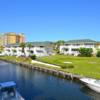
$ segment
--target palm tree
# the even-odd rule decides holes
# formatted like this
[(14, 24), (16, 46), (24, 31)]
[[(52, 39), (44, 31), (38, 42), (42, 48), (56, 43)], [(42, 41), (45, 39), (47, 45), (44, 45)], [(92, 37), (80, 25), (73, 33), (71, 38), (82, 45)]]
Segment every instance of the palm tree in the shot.
[(15, 49), (11, 50), (13, 51), (13, 55), (16, 55), (14, 54), (18, 51)]
[(31, 50), (30, 50), (32, 46), (32, 44), (30, 42), (27, 46), (29, 47), (29, 55), (30, 57)]
[(3, 52), (4, 48), (3, 46), (0, 46), (0, 53)]
[(64, 45), (65, 41), (61, 40), (60, 40), (56, 42), (55, 43), (55, 49), (56, 53), (59, 53), (59, 49), (60, 45)]
[(22, 46), (22, 51), (24, 54), (25, 56), (25, 50), (26, 44), (25, 43), (21, 43), (20, 46), (21, 48)]

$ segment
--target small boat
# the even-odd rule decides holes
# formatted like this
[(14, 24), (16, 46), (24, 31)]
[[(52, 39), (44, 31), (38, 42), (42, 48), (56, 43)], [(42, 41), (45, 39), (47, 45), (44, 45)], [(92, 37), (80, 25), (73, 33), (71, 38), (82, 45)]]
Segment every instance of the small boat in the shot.
[(12, 81), (10, 82), (8, 82), (0, 83), (0, 100), (26, 100), (22, 97), (21, 96), (17, 91), (15, 87), (16, 87), (16, 83)]
[(100, 93), (100, 80), (89, 78), (81, 78), (80, 81), (82, 82), (91, 89), (99, 93)]

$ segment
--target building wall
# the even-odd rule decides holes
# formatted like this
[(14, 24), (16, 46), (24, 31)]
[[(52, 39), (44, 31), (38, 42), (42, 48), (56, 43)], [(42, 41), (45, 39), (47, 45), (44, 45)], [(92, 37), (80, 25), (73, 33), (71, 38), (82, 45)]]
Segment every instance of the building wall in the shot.
[(16, 42), (16, 35), (14, 34), (8, 34), (7, 37), (7, 44), (15, 44)]
[(19, 34), (19, 41), (20, 43), (25, 42), (25, 39), (24, 34)]
[(20, 34), (16, 35), (16, 41), (17, 43), (21, 43), (25, 42), (25, 39), (24, 34)]
[(9, 44), (13, 44), (25, 42), (24, 35), (22, 34), (10, 33), (6, 33), (1, 36), (0, 37), (0, 44), (5, 45)]
[(100, 49), (100, 43), (97, 43), (95, 47), (98, 49)]
[(83, 44), (77, 44), (79, 45), (75, 44), (74, 45), (72, 44), (68, 45), (66, 45), (60, 46), (60, 53), (63, 54), (68, 55), (72, 55), (77, 56), (79, 54), (78, 49), (81, 48), (92, 48), (93, 50), (93, 54), (97, 54), (95, 53), (97, 52), (94, 44), (90, 45), (92, 44), (88, 45), (90, 44), (87, 45)]
[[(45, 47), (40, 48), (42, 47), (31, 47), (29, 50), (29, 47), (25, 47), (25, 55), (22, 51), (22, 48), (17, 46), (18, 47), (9, 46), (11, 47), (5, 47), (4, 50), (4, 54), (7, 55), (13, 55), (20, 56), (24, 55), (28, 57), (30, 55), (36, 54), (34, 55), (39, 56), (48, 56), (48, 54), (45, 48)], [(16, 51), (14, 54), (13, 50), (17, 50)], [(31, 50), (31, 54), (30, 52)]]

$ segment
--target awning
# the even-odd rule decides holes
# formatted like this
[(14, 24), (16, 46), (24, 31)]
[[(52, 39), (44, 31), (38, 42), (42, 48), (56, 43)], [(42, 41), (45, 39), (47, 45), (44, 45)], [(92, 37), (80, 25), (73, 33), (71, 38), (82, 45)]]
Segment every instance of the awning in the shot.
[(0, 83), (0, 88), (4, 88), (15, 87), (16, 85), (16, 83), (12, 81), (8, 82)]

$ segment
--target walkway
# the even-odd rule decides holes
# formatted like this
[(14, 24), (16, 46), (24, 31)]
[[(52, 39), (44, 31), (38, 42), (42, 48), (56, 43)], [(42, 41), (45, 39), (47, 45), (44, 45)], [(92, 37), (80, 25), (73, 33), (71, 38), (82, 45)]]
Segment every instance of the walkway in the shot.
[(45, 65), (53, 67), (61, 68), (62, 67), (51, 64), (40, 62), (41, 61), (32, 60), (32, 63), (35, 63)]

